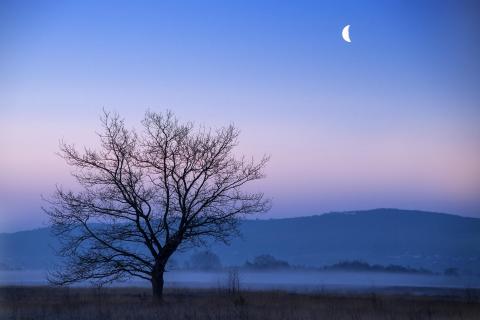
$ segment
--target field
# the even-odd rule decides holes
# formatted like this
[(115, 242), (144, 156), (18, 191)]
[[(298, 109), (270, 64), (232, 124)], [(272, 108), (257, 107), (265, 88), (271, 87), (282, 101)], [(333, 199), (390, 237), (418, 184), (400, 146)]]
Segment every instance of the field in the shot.
[(343, 294), (327, 293), (305, 294), (280, 291), (246, 291), (231, 293), (223, 289), (196, 290), (180, 289), (167, 289), (162, 304), (152, 300), (149, 290), (144, 288), (65, 288), (13, 286), (0, 288), (0, 319), (73, 319), (100, 319), (105, 320), (140, 319), (393, 319), (480, 319), (480, 304), (477, 291), (465, 291), (465, 295), (449, 296), (422, 296), (387, 294)]

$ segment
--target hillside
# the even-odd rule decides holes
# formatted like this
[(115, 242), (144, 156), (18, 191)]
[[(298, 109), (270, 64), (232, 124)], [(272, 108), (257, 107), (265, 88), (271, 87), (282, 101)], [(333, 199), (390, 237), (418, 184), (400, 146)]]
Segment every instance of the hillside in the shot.
[[(477, 272), (480, 268), (480, 219), (437, 213), (388, 209), (378, 209), (366, 211), (334, 213), (298, 218), (244, 221), (241, 226), (241, 237), (233, 240), (230, 245), (214, 244), (210, 249), (219, 255), (224, 265), (239, 265), (258, 255), (267, 253), (296, 265), (321, 266), (347, 260), (359, 260), (371, 263), (384, 264), (392, 264), (430, 269), (436, 271), (442, 271), (449, 267), (456, 267), (465, 272)], [(55, 260), (51, 247), (57, 244), (47, 228), (0, 235), (0, 263), (12, 266), (20, 266), (27, 269), (36, 268), (43, 268)], [(191, 251), (178, 254), (173, 258), (180, 263), (190, 255)]]

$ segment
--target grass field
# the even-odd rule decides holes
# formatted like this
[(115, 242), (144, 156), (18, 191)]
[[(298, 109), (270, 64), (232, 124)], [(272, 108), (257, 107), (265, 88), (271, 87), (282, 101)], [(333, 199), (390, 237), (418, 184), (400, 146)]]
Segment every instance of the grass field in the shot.
[(140, 319), (480, 319), (480, 302), (477, 295), (469, 293), (462, 297), (442, 297), (398, 295), (360, 294), (343, 295), (330, 293), (306, 294), (297, 294), (278, 291), (248, 291), (233, 293), (221, 289), (209, 290), (167, 289), (163, 303), (153, 301), (147, 288), (62, 288), (40, 287), (0, 287), (0, 319), (100, 319), (105, 320)]

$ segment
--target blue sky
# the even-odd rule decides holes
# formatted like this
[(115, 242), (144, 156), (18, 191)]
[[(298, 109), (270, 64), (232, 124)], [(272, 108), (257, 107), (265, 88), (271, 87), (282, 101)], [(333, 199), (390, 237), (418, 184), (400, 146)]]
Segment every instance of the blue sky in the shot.
[[(0, 161), (0, 230), (18, 230), (41, 225), (47, 221), (40, 210), (40, 194), (49, 194), (57, 182), (69, 184), (68, 169), (55, 155), (60, 137), (81, 144), (93, 144), (101, 108), (116, 110), (134, 127), (147, 108), (156, 111), (173, 110), (182, 118), (213, 126), (234, 123), (242, 129), (240, 152), (257, 156), (266, 153), (272, 156), (267, 179), (261, 183), (262, 190), (274, 200), (274, 208), (265, 218), (314, 214), (326, 211), (392, 207), (441, 211), (480, 217), (480, 89), (480, 10), (475, 1), (85, 1), (1, 1), (0, 9), (0, 145), (5, 152)], [(343, 42), (340, 32), (347, 23), (351, 25), (352, 43)]]

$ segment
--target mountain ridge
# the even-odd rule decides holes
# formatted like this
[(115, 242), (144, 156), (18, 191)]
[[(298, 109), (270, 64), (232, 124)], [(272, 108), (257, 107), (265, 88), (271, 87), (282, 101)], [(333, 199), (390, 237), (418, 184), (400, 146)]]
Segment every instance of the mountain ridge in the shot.
[[(378, 208), (361, 210), (337, 211), (330, 211), (322, 213), (317, 214), (313, 214), (301, 216), (284, 217), (274, 218), (258, 218), (244, 219), (244, 221), (260, 221), (283, 220), (292, 220), (326, 216), (327, 215), (337, 215), (366, 214), (375, 213), (383, 210), (388, 211), (393, 214), (398, 213), (406, 214), (410, 213), (425, 214), (429, 214), (449, 216), (453, 216), (458, 218), (462, 218), (476, 220), (480, 220), (480, 217), (476, 217), (466, 216), (450, 213), (425, 210), (406, 209), (383, 207)], [(0, 232), (0, 236), (5, 235), (26, 232), (38, 231), (47, 229), (51, 228), (48, 226), (43, 227), (37, 227), (30, 229), (24, 229), (15, 231), (5, 232)]]
[[(454, 267), (470, 272), (480, 269), (480, 219), (449, 214), (424, 211), (378, 208), (379, 209), (338, 212), (331, 212), (318, 215), (272, 219), (253, 219), (243, 220), (240, 225), (241, 237), (233, 238), (229, 246), (217, 243), (209, 243), (208, 248), (217, 254), (224, 265), (240, 265), (260, 254), (269, 254), (293, 264), (318, 267), (347, 260), (357, 260), (386, 265), (393, 264), (442, 271), (447, 268)], [(56, 242), (48, 227), (33, 230), (0, 234), (0, 263), (27, 268), (44, 268), (57, 260), (51, 248)], [(192, 250), (175, 254), (173, 258), (182, 264), (192, 253)]]

